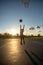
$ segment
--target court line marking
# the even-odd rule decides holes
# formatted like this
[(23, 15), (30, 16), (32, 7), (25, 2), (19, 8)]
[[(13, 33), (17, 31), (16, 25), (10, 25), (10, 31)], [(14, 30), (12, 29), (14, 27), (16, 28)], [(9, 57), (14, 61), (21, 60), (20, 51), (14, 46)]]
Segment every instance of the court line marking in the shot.
[(38, 65), (38, 63), (34, 60), (30, 54), (30, 52), (29, 54), (27, 50), (24, 50), (25, 52), (29, 57), (34, 65)]

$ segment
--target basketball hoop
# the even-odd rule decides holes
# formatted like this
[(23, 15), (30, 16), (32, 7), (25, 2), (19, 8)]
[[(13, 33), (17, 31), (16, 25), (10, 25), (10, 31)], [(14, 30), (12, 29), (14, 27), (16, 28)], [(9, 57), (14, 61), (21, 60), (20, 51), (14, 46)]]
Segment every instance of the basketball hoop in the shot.
[(27, 8), (29, 7), (30, 1), (31, 0), (22, 0), (23, 5)]

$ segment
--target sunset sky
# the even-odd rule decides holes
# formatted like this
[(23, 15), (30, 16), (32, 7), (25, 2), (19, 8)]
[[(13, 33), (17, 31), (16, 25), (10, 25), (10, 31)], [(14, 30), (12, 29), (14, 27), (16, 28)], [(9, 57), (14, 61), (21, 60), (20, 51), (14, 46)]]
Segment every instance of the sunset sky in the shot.
[[(38, 29), (37, 31), (36, 26), (40, 26), (41, 27), (40, 30), (42, 32), (39, 32), (42, 36), (43, 34), (43, 0), (31, 0), (30, 3), (29, 7), (27, 8), (25, 8), (22, 2), (20, 1), (22, 0), (0, 0), (0, 33), (8, 32), (11, 33), (12, 31), (12, 35), (14, 31), (15, 33), (13, 34), (18, 33), (19, 33), (19, 29), (20, 25), (19, 19), (23, 19), (22, 25), (25, 25), (25, 32), (24, 33), (28, 35), (28, 34), (32, 34), (37, 35), (38, 34)], [(35, 30), (31, 30), (30, 32), (29, 28), (31, 27), (35, 27)], [(13, 32), (12, 30), (13, 28)]]

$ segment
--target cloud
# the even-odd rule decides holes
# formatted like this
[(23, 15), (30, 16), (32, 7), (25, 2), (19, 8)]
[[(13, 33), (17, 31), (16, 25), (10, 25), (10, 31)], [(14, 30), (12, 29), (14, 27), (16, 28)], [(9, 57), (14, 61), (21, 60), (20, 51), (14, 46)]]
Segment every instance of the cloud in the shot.
[(40, 26), (35, 27), (38, 29), (40, 29)]
[(34, 27), (30, 27), (29, 30), (35, 30), (35, 28)]

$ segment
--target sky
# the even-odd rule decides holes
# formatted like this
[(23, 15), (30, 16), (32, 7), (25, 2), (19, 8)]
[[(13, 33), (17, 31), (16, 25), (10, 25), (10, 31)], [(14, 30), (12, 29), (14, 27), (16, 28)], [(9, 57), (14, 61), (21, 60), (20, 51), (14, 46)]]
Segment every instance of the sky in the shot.
[[(31, 33), (32, 34), (36, 34), (41, 33), (39, 34), (43, 35), (43, 0), (31, 0), (30, 3), (29, 7), (27, 8), (25, 8), (24, 4), (20, 1), (22, 0), (0, 0), (0, 33), (9, 32), (11, 32), (11, 28), (12, 29), (16, 30), (16, 33), (19, 33), (20, 22), (18, 21), (21, 19), (24, 21), (20, 24), (23, 25), (25, 25), (25, 29), (24, 34), (28, 34), (27, 35)], [(36, 29), (36, 26), (40, 26), (41, 28), (40, 27), (41, 32), (37, 32), (40, 31)], [(35, 27), (35, 30), (29, 30), (30, 27)]]

